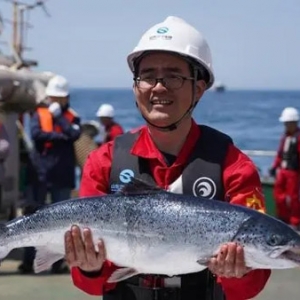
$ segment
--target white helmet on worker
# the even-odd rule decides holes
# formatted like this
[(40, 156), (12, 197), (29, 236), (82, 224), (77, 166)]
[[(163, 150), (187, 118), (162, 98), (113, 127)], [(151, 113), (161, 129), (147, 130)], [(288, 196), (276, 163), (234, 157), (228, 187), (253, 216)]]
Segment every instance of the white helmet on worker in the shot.
[(286, 107), (282, 112), (280, 117), (279, 120), (281, 122), (295, 122), (299, 121), (299, 113), (297, 109), (293, 107)]
[(57, 75), (52, 78), (49, 81), (45, 91), (46, 96), (51, 97), (67, 97), (69, 94), (69, 88), (68, 81), (63, 76)]
[(164, 21), (153, 26), (144, 33), (138, 44), (128, 56), (127, 61), (131, 71), (134, 73), (136, 60), (142, 56), (145, 52), (152, 51), (166, 51), (175, 53), (192, 60), (196, 68), (201, 66), (208, 72), (207, 89), (213, 85), (214, 77), (212, 66), (212, 61), (211, 52), (207, 42), (201, 32), (197, 31), (194, 27), (189, 24), (182, 19), (174, 16), (169, 16)]
[(102, 104), (98, 109), (96, 113), (96, 116), (99, 117), (108, 117), (113, 118), (114, 116), (114, 109), (112, 105), (108, 104)]

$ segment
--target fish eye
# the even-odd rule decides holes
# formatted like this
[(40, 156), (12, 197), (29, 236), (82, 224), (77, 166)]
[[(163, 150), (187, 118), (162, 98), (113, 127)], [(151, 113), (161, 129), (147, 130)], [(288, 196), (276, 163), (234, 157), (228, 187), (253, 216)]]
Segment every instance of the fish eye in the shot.
[(270, 246), (275, 246), (280, 244), (282, 240), (282, 239), (279, 235), (275, 234), (271, 234), (268, 239), (267, 242)]

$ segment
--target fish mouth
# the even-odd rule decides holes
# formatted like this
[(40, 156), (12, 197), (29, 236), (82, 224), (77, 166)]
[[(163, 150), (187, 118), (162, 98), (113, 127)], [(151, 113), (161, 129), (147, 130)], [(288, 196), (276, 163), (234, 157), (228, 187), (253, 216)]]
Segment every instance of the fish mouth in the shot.
[(281, 258), (290, 260), (291, 261), (295, 262), (295, 263), (300, 265), (300, 248), (295, 248), (293, 249), (289, 249), (284, 251), (280, 256)]

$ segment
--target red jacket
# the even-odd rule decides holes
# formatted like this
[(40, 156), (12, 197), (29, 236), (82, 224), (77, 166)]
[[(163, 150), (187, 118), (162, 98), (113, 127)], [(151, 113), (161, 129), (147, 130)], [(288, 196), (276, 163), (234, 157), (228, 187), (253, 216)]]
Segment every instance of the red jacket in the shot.
[(104, 143), (112, 141), (118, 136), (124, 133), (123, 129), (118, 123), (114, 123), (111, 127), (107, 128), (106, 129), (106, 136), (104, 142)]
[[(281, 165), (282, 159), (283, 149), (285, 142), (286, 138), (292, 135), (285, 133), (281, 138), (279, 145), (279, 147), (277, 151), (277, 154), (275, 158), (273, 163), (272, 168), (276, 169), (280, 167)], [(300, 156), (300, 134), (298, 137), (298, 145), (299, 158)], [(300, 128), (298, 128), (298, 132), (300, 132)], [(300, 165), (300, 162), (299, 163)]]
[[(261, 191), (261, 185), (259, 176), (255, 167), (248, 157), (235, 147), (236, 146), (230, 145), (224, 166), (223, 178), (224, 188), (226, 192), (226, 196), (230, 198), (230, 203), (237, 203), (259, 209), (264, 209), (264, 200)], [(150, 159), (150, 166), (154, 178), (158, 186), (165, 189), (181, 174), (183, 167), (191, 152), (197, 140), (202, 135), (199, 128), (194, 122), (186, 141), (175, 162), (171, 167), (167, 167), (163, 157), (152, 141), (146, 127), (140, 128), (140, 135), (131, 149), (131, 153), (135, 155)], [(84, 167), (80, 190), (80, 196), (87, 196), (102, 195), (108, 193), (109, 185), (109, 178), (112, 160), (113, 142), (109, 142), (91, 153)], [(241, 300), (255, 297), (264, 287), (270, 275), (271, 270), (253, 270), (240, 279), (217, 278), (222, 285), (227, 300)], [(114, 288), (116, 284), (108, 284), (106, 281), (117, 267), (107, 260), (104, 264), (101, 276), (94, 278), (88, 278), (83, 275), (78, 268), (71, 269), (74, 285), (91, 295), (102, 295), (109, 290)]]

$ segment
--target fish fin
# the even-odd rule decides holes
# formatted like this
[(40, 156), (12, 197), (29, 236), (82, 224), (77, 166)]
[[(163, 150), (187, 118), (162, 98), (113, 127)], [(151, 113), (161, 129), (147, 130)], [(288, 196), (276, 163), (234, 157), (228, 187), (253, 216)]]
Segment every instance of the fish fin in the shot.
[(8, 249), (5, 247), (0, 247), (0, 263), (1, 265), (1, 261), (4, 260), (5, 257), (9, 254), (12, 249)]
[(4, 260), (11, 251), (13, 249), (8, 249), (4, 246), (3, 248), (1, 245), (0, 250), (0, 267), (3, 260)]
[[(0, 246), (0, 263), (1, 265), (1, 261), (9, 254), (12, 249), (10, 249), (4, 245), (5, 246)], [(6, 235), (8, 230), (6, 224), (1, 223), (0, 226), (0, 236), (4, 237), (5, 240), (5, 235)]]
[(122, 187), (120, 191), (121, 194), (148, 194), (161, 192), (165, 192), (166, 191), (154, 185), (151, 185), (139, 179), (132, 177), (131, 176), (131, 181)]
[(24, 205), (23, 210), (23, 216), (29, 216), (33, 214), (45, 206), (47, 205), (38, 204), (34, 203), (26, 203), (28, 204)]
[(107, 282), (110, 283), (112, 283), (122, 281), (129, 278), (134, 276), (138, 274), (138, 273), (135, 269), (131, 268), (120, 268), (113, 272), (111, 276), (109, 278)]
[(55, 262), (63, 258), (65, 254), (59, 253), (53, 252), (53, 251), (46, 247), (37, 247), (36, 249), (36, 253), (34, 261), (34, 272), (37, 273), (48, 270)]
[(203, 257), (199, 259), (198, 258), (197, 263), (201, 266), (203, 266), (203, 269), (207, 268), (209, 264), (211, 257)]
[(6, 234), (8, 230), (6, 224), (2, 223), (0, 223), (0, 235), (2, 235)]

